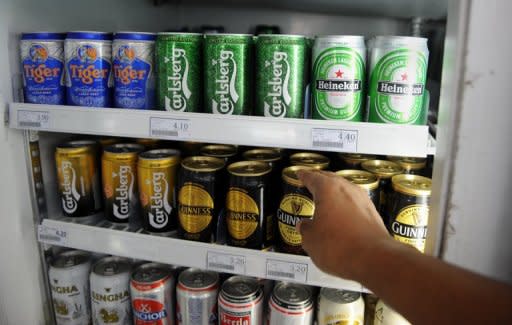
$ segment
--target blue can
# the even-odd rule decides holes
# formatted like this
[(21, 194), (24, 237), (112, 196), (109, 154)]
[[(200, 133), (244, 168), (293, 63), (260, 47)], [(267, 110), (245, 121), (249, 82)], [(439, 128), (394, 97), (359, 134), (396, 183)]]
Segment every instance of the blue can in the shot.
[(59, 33), (37, 32), (22, 34), (20, 45), (21, 60), (23, 80), (24, 99), (26, 103), (65, 105), (64, 69), (64, 40), (65, 34)]
[(112, 47), (113, 57), (114, 93), (114, 106), (120, 108), (147, 109), (153, 109), (155, 106), (155, 73), (154, 69), (155, 53), (155, 43), (156, 35), (151, 33), (127, 32), (119, 32), (114, 35)]
[(66, 37), (65, 45), (66, 78), (67, 100), (68, 105), (96, 107), (108, 107), (112, 106), (112, 100), (113, 80), (111, 70), (112, 35), (110, 33), (98, 32), (69, 32)]

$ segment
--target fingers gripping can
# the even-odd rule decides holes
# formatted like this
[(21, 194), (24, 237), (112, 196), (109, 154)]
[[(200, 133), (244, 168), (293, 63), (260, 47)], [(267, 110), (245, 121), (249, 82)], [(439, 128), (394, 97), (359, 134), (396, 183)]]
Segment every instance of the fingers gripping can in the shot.
[(337, 171), (336, 174), (343, 177), (352, 183), (362, 188), (367, 191), (369, 197), (377, 210), (379, 207), (380, 196), (379, 185), (379, 180), (377, 176), (367, 171), (347, 169), (345, 170)]
[(263, 325), (263, 292), (261, 287), (256, 279), (243, 276), (233, 276), (224, 282), (218, 298), (219, 318), (219, 325), (231, 325), (238, 324)]
[(314, 306), (312, 293), (311, 289), (303, 285), (292, 283), (281, 282), (276, 284), (273, 290), (272, 295), (269, 301), (269, 314), (268, 325), (312, 325), (314, 317)]
[(357, 292), (327, 288), (322, 288), (318, 297), (317, 316), (318, 325), (343, 324), (360, 325), (364, 325), (364, 313), (365, 305), (361, 293)]

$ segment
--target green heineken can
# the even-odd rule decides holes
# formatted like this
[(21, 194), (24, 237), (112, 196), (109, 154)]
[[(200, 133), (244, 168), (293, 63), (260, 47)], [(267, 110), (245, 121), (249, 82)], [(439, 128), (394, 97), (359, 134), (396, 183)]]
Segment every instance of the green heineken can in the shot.
[(311, 89), (312, 93), (313, 119), (325, 119), (359, 121), (363, 120), (364, 94), (363, 87), (365, 83), (365, 61), (366, 57), (364, 36), (322, 36), (316, 38), (313, 49), (313, 60)]
[(206, 112), (217, 114), (236, 115), (250, 115), (252, 106), (252, 98), (251, 94), (252, 86), (251, 82), (252, 78), (252, 74), (250, 70), (252, 66), (252, 35), (240, 34), (205, 34), (203, 52), (205, 74), (204, 79), (204, 104)]
[(426, 124), (427, 112), (423, 104), (428, 63), (427, 38), (388, 36), (380, 36), (373, 39), (370, 60), (370, 80), (368, 90), (369, 94), (368, 117), (369, 122), (404, 124)]
[(258, 36), (256, 47), (256, 115), (280, 118), (286, 117), (293, 118), (302, 118), (304, 113), (304, 93), (305, 81), (304, 66), (307, 61), (307, 48), (305, 36), (265, 34)]
[(196, 33), (157, 33), (156, 52), (157, 90), (158, 109), (177, 112), (199, 112), (201, 109), (202, 91), (201, 73), (202, 67), (202, 60), (201, 60), (203, 35)]

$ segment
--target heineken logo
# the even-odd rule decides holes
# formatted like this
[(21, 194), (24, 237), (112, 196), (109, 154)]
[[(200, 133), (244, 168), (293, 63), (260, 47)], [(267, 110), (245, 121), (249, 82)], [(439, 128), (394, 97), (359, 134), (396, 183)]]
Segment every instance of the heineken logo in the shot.
[(164, 60), (165, 64), (171, 63), (171, 70), (169, 75), (167, 78), (169, 82), (168, 91), (172, 97), (165, 96), (165, 109), (177, 111), (185, 111), (187, 107), (187, 101), (191, 96), (191, 92), (188, 86), (189, 63), (184, 49), (174, 48), (172, 52), (171, 58), (165, 57)]
[(155, 228), (158, 229), (164, 228), (168, 223), (172, 209), (171, 205), (168, 201), (169, 184), (165, 178), (165, 173), (159, 172), (155, 172), (152, 176), (153, 189), (153, 193), (150, 198), (151, 202), (150, 204), (149, 221), (150, 225)]
[(119, 219), (126, 219), (129, 217), (130, 209), (130, 202), (132, 198), (134, 178), (132, 171), (130, 166), (120, 166), (119, 173), (113, 173), (112, 178), (119, 177), (119, 186), (115, 190), (116, 194), (114, 203), (113, 204), (113, 215)]
[(400, 83), (398, 82), (378, 81), (377, 92), (388, 95), (397, 95), (418, 96), (422, 96), (424, 91), (424, 85), (419, 83), (413, 84)]
[(61, 165), (62, 175), (62, 202), (63, 210), (68, 214), (72, 214), (77, 210), (78, 206), (78, 202), (81, 196), (77, 190), (77, 185), (76, 183), (77, 179), (76, 172), (71, 162), (67, 161), (63, 161)]
[(320, 91), (328, 91), (349, 92), (361, 91), (361, 80), (316, 80), (316, 89)]
[(264, 101), (264, 116), (271, 117), (285, 117), (287, 110), (291, 103), (291, 97), (289, 92), (290, 66), (288, 59), (288, 53), (277, 51), (273, 53), (273, 57), (271, 61), (265, 61), (265, 69), (270, 69), (270, 77), (267, 82), (268, 88), (269, 90)]
[(234, 59), (234, 52), (227, 50), (221, 50), (218, 60), (212, 60), (212, 65), (217, 67), (216, 70), (217, 72), (215, 82), (215, 93), (211, 104), (213, 113), (224, 114), (232, 114), (235, 106), (239, 99), (239, 96), (236, 90), (236, 85), (237, 69), (236, 62)]

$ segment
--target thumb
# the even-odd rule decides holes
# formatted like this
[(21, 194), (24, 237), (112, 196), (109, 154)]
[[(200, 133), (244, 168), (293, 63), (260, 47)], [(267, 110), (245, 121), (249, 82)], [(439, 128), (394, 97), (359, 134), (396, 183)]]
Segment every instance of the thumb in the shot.
[(313, 220), (303, 218), (303, 219), (298, 222), (297, 221), (296, 228), (297, 232), (299, 232), (303, 238), (312, 232), (313, 222)]

